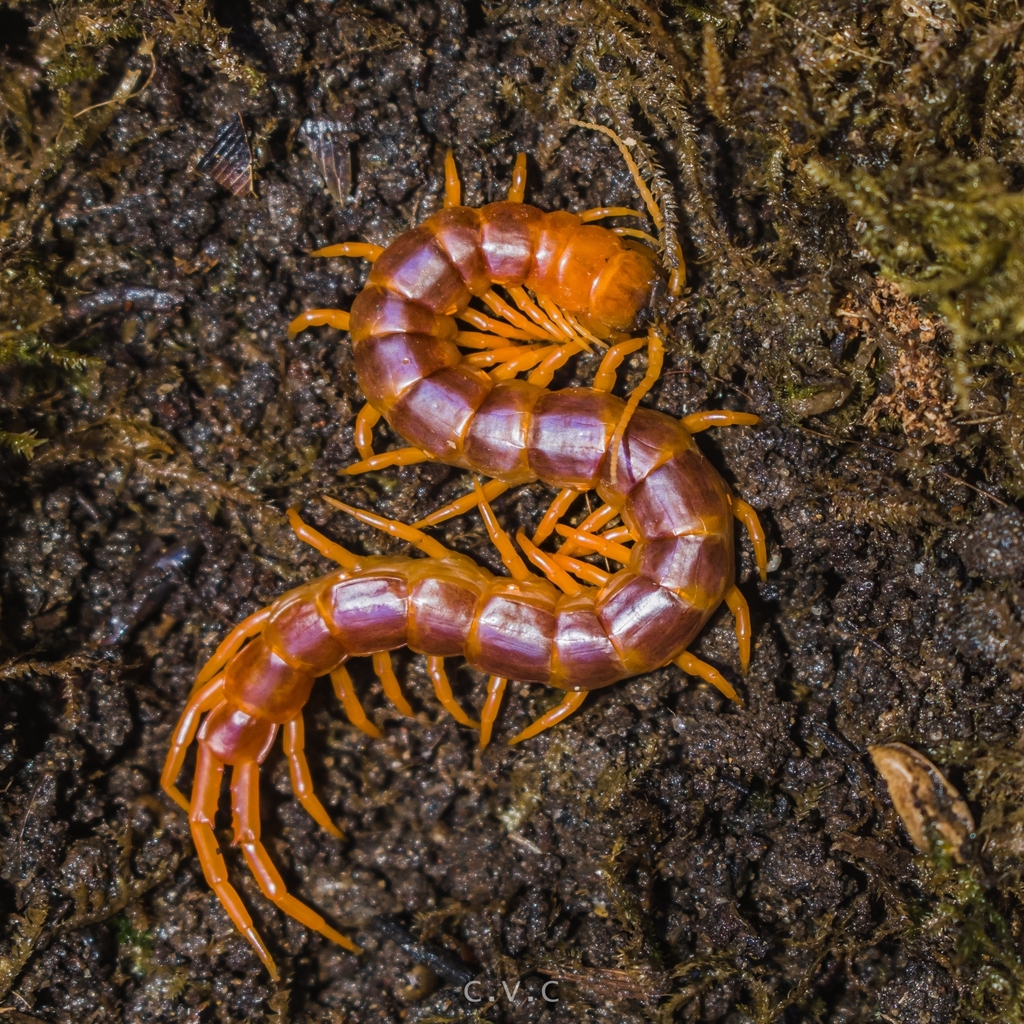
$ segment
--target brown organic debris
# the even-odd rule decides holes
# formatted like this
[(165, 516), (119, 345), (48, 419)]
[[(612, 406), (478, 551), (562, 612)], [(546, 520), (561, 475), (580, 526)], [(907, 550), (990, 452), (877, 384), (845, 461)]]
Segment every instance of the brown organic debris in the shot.
[(893, 381), (893, 391), (876, 397), (863, 418), (864, 425), (874, 427), (881, 417), (891, 417), (899, 421), (907, 436), (927, 443), (954, 444), (959, 436), (953, 420), (954, 398), (945, 393), (943, 368), (934, 344), (942, 321), (926, 316), (898, 285), (879, 277), (875, 289), (866, 299), (848, 293), (836, 313), (864, 335), (858, 362), (866, 363), (879, 347), (886, 355)]
[(196, 171), (207, 173), (236, 196), (253, 192), (253, 178), (252, 155), (240, 114), (236, 114), (218, 129), (213, 143), (196, 164)]
[(345, 126), (340, 122), (322, 119), (307, 119), (302, 124), (301, 135), (323, 179), (328, 191), (336, 201), (341, 202), (349, 195), (351, 184), (351, 143), (359, 137), (345, 130)]
[(969, 808), (958, 792), (928, 759), (907, 745), (900, 743), (872, 745), (868, 749), (876, 768), (886, 783), (894, 806), (912, 840), (920, 852), (927, 852), (930, 848), (932, 831), (936, 833), (949, 845), (951, 854), (956, 861), (964, 864), (963, 846), (975, 834), (975, 825)]

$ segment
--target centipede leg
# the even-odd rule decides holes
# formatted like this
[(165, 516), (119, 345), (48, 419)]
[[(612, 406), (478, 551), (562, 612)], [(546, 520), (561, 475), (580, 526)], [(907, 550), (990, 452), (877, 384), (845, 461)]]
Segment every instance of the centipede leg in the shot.
[[(480, 499), (475, 489), (413, 524), (416, 528), (436, 525), (451, 518), (461, 515), (477, 507)], [(485, 497), (489, 500), (493, 500), (508, 490), (511, 485), (499, 480), (489, 480), (482, 488)]]
[(448, 713), (461, 724), (471, 728), (480, 729), (480, 722), (469, 718), (455, 699), (444, 666), (444, 658), (439, 656), (427, 656), (427, 669), (433, 684), (435, 693), (439, 701)]
[(298, 538), (311, 546), (323, 556), (348, 569), (354, 568), (358, 562), (358, 557), (339, 544), (330, 540), (304, 522), (299, 515), (297, 508), (287, 509), (287, 515), (293, 530)]
[(516, 551), (509, 536), (499, 524), (484, 494), (478, 479), (475, 479), (475, 486), (479, 500), (478, 504), (480, 513), (492, 544), (496, 547), (504, 565), (513, 579), (522, 581), (528, 579), (533, 575), (526, 566), (522, 559)]
[(269, 617), (271, 610), (269, 605), (248, 617), (233, 628), (218, 646), (214, 653), (199, 672), (193, 688), (192, 695), (203, 685), (215, 676), (237, 652), (245, 641), (261, 632), (264, 624)]
[(588, 691), (570, 691), (558, 705), (540, 717), (507, 742), (510, 746), (531, 738), (551, 727), (561, 722), (580, 707), (584, 701)]
[(751, 648), (752, 629), (749, 605), (739, 588), (733, 585), (726, 592), (724, 599), (735, 619), (735, 629), (739, 650), (742, 674), (746, 675), (749, 667)]
[(734, 689), (717, 669), (688, 652), (685, 652), (676, 658), (674, 663), (686, 673), (698, 677), (713, 686), (729, 699), (741, 704), (741, 700)]
[(456, 164), (452, 150), (449, 148), (446, 153), (444, 164), (445, 176), (445, 188), (444, 205), (445, 209), (461, 205), (461, 185)]
[(512, 179), (507, 198), (510, 203), (522, 203), (524, 199), (526, 186), (527, 165), (525, 153), (518, 153), (513, 171)]
[(411, 543), (431, 557), (444, 559), (453, 556), (453, 552), (438, 541), (414, 527), (396, 520), (391, 520), (367, 511), (349, 506), (325, 494), (323, 500), (360, 521), (390, 535)]
[(632, 553), (629, 548), (599, 535), (590, 534), (558, 523), (555, 530), (560, 534), (571, 539), (575, 544), (586, 549), (597, 552), (607, 558), (627, 565), (632, 559)]
[(199, 861), (207, 882), (216, 895), (233, 923), (250, 943), (274, 980), (279, 980), (276, 964), (254, 925), (251, 917), (237, 892), (228, 880), (226, 865), (214, 832), (214, 824), (219, 798), (224, 766), (205, 745), (200, 744), (190, 815), (191, 830)]
[(232, 807), (236, 822), (235, 841), (242, 849), (251, 870), (265, 896), (289, 916), (353, 953), (361, 953), (361, 948), (329, 925), (320, 915), (288, 893), (284, 882), (260, 840), (259, 799), (259, 770), (256, 762), (248, 762), (234, 767), (232, 782)]
[(540, 550), (521, 531), (517, 533), (517, 541), (531, 562), (539, 568), (551, 582), (568, 595), (574, 596), (582, 591), (582, 586), (574, 581), (563, 567), (556, 561), (554, 556)]
[(360, 410), (356, 418), (355, 429), (355, 441), (356, 447), (362, 459), (366, 460), (374, 457), (372, 431), (381, 418), (381, 413), (367, 402)]
[(646, 215), (642, 212), (636, 209), (621, 207), (596, 207), (584, 211), (579, 215), (582, 222), (587, 223), (610, 217), (629, 216), (643, 219)]
[(301, 712), (283, 726), (283, 746), (288, 761), (293, 792), (307, 813), (324, 829), (338, 838), (343, 838), (343, 834), (331, 819), (328, 813), (315, 793), (312, 778), (304, 752), (305, 738), (303, 716)]
[(482, 751), (490, 743), (493, 727), (498, 715), (502, 698), (507, 684), (507, 677), (492, 676), (488, 680), (487, 695), (484, 706), (481, 712), (481, 721), (479, 747)]
[(406, 717), (414, 717), (414, 711), (402, 693), (400, 685), (394, 672), (390, 653), (385, 651), (372, 655), (373, 670), (380, 680), (385, 694), (400, 714)]
[(616, 379), (616, 372), (625, 357), (641, 348), (647, 341), (643, 338), (635, 338), (617, 344), (608, 349), (604, 356), (591, 385), (594, 391), (609, 392), (614, 387)]
[(396, 466), (403, 466), (416, 464), (432, 459), (429, 455), (421, 450), (413, 447), (407, 447), (378, 454), (351, 465), (339, 471), (339, 475), (354, 475)]
[(368, 736), (374, 739), (379, 739), (383, 736), (380, 731), (368, 718), (356, 694), (348, 671), (342, 666), (331, 672), (330, 677), (337, 697), (351, 724)]
[(288, 328), (289, 336), (293, 336), (311, 327), (324, 326), (329, 326), (345, 331), (349, 331), (349, 312), (338, 309), (316, 309), (304, 311), (291, 321)]
[(347, 242), (328, 246), (314, 251), (309, 254), (318, 257), (339, 257), (362, 258), (372, 263), (384, 252), (384, 248), (371, 243), (357, 242)]
[(707, 410), (690, 414), (681, 419), (681, 425), (691, 434), (700, 432), (711, 427), (739, 425), (756, 425), (761, 419), (755, 414), (726, 410)]
[(571, 488), (562, 489), (549, 506), (532, 538), (534, 544), (541, 544), (554, 532), (555, 526), (579, 495), (581, 491)]
[(758, 567), (761, 580), (766, 582), (768, 566), (766, 536), (756, 512), (749, 504), (738, 498), (732, 497), (733, 514), (746, 527), (754, 550), (756, 563)]
[(218, 677), (204, 687), (194, 691), (181, 715), (177, 724), (161, 775), (161, 787), (184, 812), (189, 813), (190, 807), (188, 801), (176, 786), (176, 781), (182, 767), (187, 751), (195, 736), (201, 716), (218, 705), (223, 700), (224, 677)]
[(610, 443), (611, 457), (611, 465), (610, 469), (611, 479), (616, 479), (619, 449), (627, 427), (639, 403), (648, 392), (660, 376), (664, 357), (664, 349), (661, 337), (652, 327), (648, 333), (648, 367), (643, 379), (630, 395), (622, 415), (613, 432)]

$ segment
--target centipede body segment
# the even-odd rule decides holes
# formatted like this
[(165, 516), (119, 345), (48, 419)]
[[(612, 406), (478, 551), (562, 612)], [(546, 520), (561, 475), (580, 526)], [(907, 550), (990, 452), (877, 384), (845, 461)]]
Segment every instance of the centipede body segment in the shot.
[[(735, 579), (734, 519), (744, 522), (763, 578), (766, 568), (764, 537), (753, 509), (733, 496), (691, 437), (709, 426), (757, 423), (757, 416), (726, 411), (700, 412), (679, 420), (638, 404), (660, 370), (661, 336), (653, 326), (639, 339), (629, 334), (655, 317), (663, 280), (656, 254), (633, 229), (610, 230), (591, 221), (637, 212), (612, 206), (583, 213), (545, 212), (524, 203), (525, 160), (518, 160), (508, 200), (476, 209), (462, 206), (458, 176), (449, 153), (445, 208), (383, 249), (364, 243), (341, 243), (318, 254), (369, 258), (373, 269), (350, 311), (314, 310), (297, 317), (292, 332), (324, 324), (349, 330), (359, 383), (369, 402), (357, 421), (356, 442), (362, 459), (349, 473), (433, 459), (471, 471), (473, 492), (414, 527), (331, 501), (345, 512), (412, 544), (427, 557), (360, 557), (327, 539), (289, 512), (296, 533), (339, 566), (334, 572), (288, 592), (232, 630), (202, 671), (175, 732), (162, 777), (163, 788), (188, 813), (203, 872), (230, 916), (274, 976), (277, 968), (228, 876), (213, 828), (224, 769), (230, 766), (235, 838), (265, 895), (297, 920), (352, 951), (359, 948), (286, 890), (260, 839), (258, 770), (281, 731), (294, 791), (309, 814), (326, 830), (341, 834), (314, 793), (304, 753), (303, 708), (317, 677), (328, 676), (351, 723), (372, 737), (381, 735), (360, 704), (344, 664), (353, 657), (371, 657), (386, 696), (401, 714), (412, 715), (387, 653), (403, 646), (425, 656), (438, 700), (463, 726), (480, 729), (482, 746), (491, 736), (507, 680), (544, 684), (565, 692), (563, 701), (509, 741), (519, 743), (563, 720), (582, 704), (587, 692), (674, 662), (736, 699), (735, 691), (719, 671), (686, 651), (723, 600), (733, 612), (744, 672), (750, 657), (750, 615)], [(533, 538), (520, 534), (518, 549), (493, 516), (489, 502), (508, 487), (536, 480), (561, 490)], [(498, 577), (419, 529), (476, 507), (509, 574)], [(462, 658), (491, 677), (479, 721), (458, 705), (445, 672), (446, 658)], [(594, 386), (548, 390), (553, 375), (576, 353), (606, 348)], [(649, 350), (649, 372), (630, 400), (610, 393), (622, 359), (646, 344)], [(410, 447), (374, 455), (371, 432), (383, 417)], [(575, 528), (560, 521), (578, 497), (593, 490), (603, 504)], [(193, 740), (199, 752), (190, 800), (175, 783)], [(586, 560), (593, 552), (623, 566), (612, 573)], [(644, 185), (641, 193), (658, 228), (657, 206)]]

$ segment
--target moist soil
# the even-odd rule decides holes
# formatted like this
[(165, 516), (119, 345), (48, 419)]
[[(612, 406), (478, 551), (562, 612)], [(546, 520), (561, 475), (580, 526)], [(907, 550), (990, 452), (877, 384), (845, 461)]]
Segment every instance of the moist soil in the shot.
[[(776, 7), (426, 3), (219, 2), (160, 5), (9, 4), (0, 8), (5, 146), (10, 160), (0, 264), (6, 274), (0, 508), (3, 534), (0, 753), (0, 1016), (11, 1022), (189, 1021), (799, 1022), (1018, 1020), (1022, 1012), (1018, 870), (1024, 521), (1014, 505), (1013, 441), (997, 435), (1009, 380), (994, 369), (956, 405), (964, 346), (928, 300), (891, 281), (840, 190), (801, 170), (816, 159), (878, 175), (903, 152), (866, 115), (922, 60), (947, 90), (914, 124), (945, 118), (963, 68), (1013, 62), (1016, 44), (985, 47), (1010, 14), (970, 24), (941, 4), (816, 7), (804, 21)], [(688, 260), (687, 295), (664, 310), (667, 363), (646, 404), (677, 416), (713, 407), (757, 412), (760, 425), (702, 433), (699, 446), (766, 526), (772, 572), (761, 583), (739, 530), (738, 581), (754, 612), (754, 657), (741, 676), (731, 616), (721, 608), (692, 649), (736, 684), (742, 705), (670, 667), (594, 693), (569, 721), (515, 748), (504, 742), (560, 698), (544, 686), (511, 684), (489, 748), (439, 709), (422, 658), (400, 651), (394, 662), (416, 716), (397, 715), (366, 663), (353, 664), (355, 685), (384, 738), (374, 742), (346, 721), (326, 679), (318, 682), (306, 711), (307, 751), (317, 791), (345, 838), (323, 832), (295, 801), (280, 744), (262, 767), (262, 838), (291, 890), (364, 947), (357, 957), (286, 917), (264, 898), (232, 841), (226, 793), (217, 832), (230, 874), (282, 971), (274, 984), (203, 879), (185, 817), (157, 787), (172, 730), (200, 667), (235, 623), (331, 566), (292, 535), (283, 512), (293, 506), (326, 535), (362, 553), (407, 553), (408, 547), (329, 508), (322, 494), (410, 523), (471, 488), (466, 473), (429, 463), (347, 478), (360, 396), (346, 334), (323, 327), (288, 338), (288, 322), (304, 308), (348, 307), (368, 272), (365, 261), (311, 258), (310, 250), (347, 239), (386, 244), (442, 205), (444, 151), (454, 147), (468, 206), (503, 198), (517, 152), (528, 154), (527, 201), (548, 210), (638, 203), (631, 176), (609, 138), (569, 124), (568, 115), (603, 121), (629, 136)], [(982, 828), (959, 849), (914, 850), (866, 748), (894, 740), (927, 754), (964, 794)], [(530, 484), (495, 500), (508, 530), (535, 529), (554, 491)], [(475, 512), (433, 530), (444, 543), (504, 571)], [(934, 129), (925, 152), (973, 159), (978, 141)], [(448, 662), (458, 699), (478, 710), (487, 680)], [(206, 153), (233, 131), (237, 195)], [(557, 375), (556, 387), (590, 381), (599, 357), (581, 356)], [(620, 371), (619, 394), (637, 385), (647, 365), (640, 351)], [(847, 97), (850, 119), (818, 117), (830, 89)], [(377, 450), (404, 443), (378, 427)], [(986, 92), (973, 82), (980, 125)]]

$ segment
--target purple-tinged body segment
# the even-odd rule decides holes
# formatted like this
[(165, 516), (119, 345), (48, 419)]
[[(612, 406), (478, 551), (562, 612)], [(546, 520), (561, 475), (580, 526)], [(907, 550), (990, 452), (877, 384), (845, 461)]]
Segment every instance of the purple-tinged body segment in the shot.
[(528, 682), (546, 682), (550, 679), (555, 617), (554, 613), (555, 601), (554, 588), (496, 580), (480, 600), (466, 653), (467, 660), (476, 667), (493, 674)]
[(527, 432), (534, 407), (544, 392), (540, 388), (525, 381), (514, 379), (497, 383), (477, 411), (467, 433), (464, 454), (465, 462), (484, 475), (514, 483), (524, 482), (534, 477), (528, 461)]
[(435, 239), (428, 226), (424, 225), (400, 236), (378, 259), (370, 273), (368, 283), (386, 287), (412, 301), (422, 305), (435, 313), (449, 316), (469, 303), (470, 295), (462, 276)]
[(659, 539), (636, 545), (629, 567), (633, 572), (675, 592), (690, 604), (703, 611), (709, 611), (718, 605), (733, 579), (734, 552), (731, 535), (703, 534)]
[(254, 761), (261, 764), (271, 749), (278, 730), (278, 724), (249, 715), (242, 709), (225, 702), (213, 710), (204, 720), (197, 735), (198, 741), (207, 747), (217, 760), (224, 764), (233, 765)]
[(330, 671), (345, 659), (345, 652), (328, 629), (313, 600), (316, 587), (315, 583), (291, 592), (276, 603), (263, 629), (262, 639), (275, 654), (294, 668), (318, 676)]
[(584, 593), (576, 596), (562, 599), (557, 608), (554, 641), (555, 655), (551, 683), (565, 689), (590, 690), (606, 686), (622, 678), (627, 674), (620, 657), (596, 614), (594, 592)]
[(544, 215), (537, 208), (523, 204), (494, 203), (480, 209), (482, 252), (490, 280), (495, 283), (510, 286), (522, 285), (528, 277), (533, 264), (536, 242)]
[(254, 718), (281, 724), (291, 719), (306, 702), (316, 676), (311, 672), (297, 671), (271, 650), (261, 637), (257, 637), (244, 647), (227, 665), (224, 672), (224, 696), (226, 701)]
[(614, 396), (587, 388), (572, 388), (553, 392), (545, 392), (535, 405), (529, 431), (529, 465), (535, 475), (550, 485), (562, 488), (591, 489), (597, 481), (615, 424), (621, 416), (625, 404)]
[(684, 650), (703, 626), (704, 614), (688, 605), (670, 591), (652, 581), (621, 571), (602, 593), (597, 604), (597, 616), (609, 637), (615, 645), (629, 674), (648, 672), (665, 664)]
[(369, 402), (379, 409), (391, 409), (405, 392), (421, 380), (445, 368), (454, 366), (461, 360), (461, 353), (453, 342), (421, 334), (398, 333), (375, 337), (371, 343), (356, 344), (354, 348), (354, 360), (361, 387)]
[(328, 627), (338, 642), (350, 656), (363, 656), (395, 649), (407, 644), (408, 590), (405, 574), (373, 570), (364, 575), (354, 575), (330, 585), (318, 595), (317, 605)]
[(403, 437), (416, 437), (416, 446), (434, 457), (444, 461), (455, 461), (461, 453), (465, 436), (474, 415), (494, 385), (487, 375), (464, 366), (455, 366), (441, 370), (413, 384), (396, 402), (389, 416), (390, 422)]
[(439, 566), (437, 575), (424, 575), (418, 579), (410, 581), (408, 644), (411, 649), (419, 653), (445, 657), (460, 656), (464, 653), (472, 627), (474, 613), (484, 584), (479, 580), (473, 580)]
[(691, 437), (674, 418), (658, 412), (640, 407), (635, 411), (618, 446), (618, 457), (615, 469), (615, 480), (611, 479), (612, 461), (610, 452), (602, 467), (602, 475), (596, 487), (602, 499), (619, 508), (634, 488), (660, 466), (678, 454), (696, 447)]

